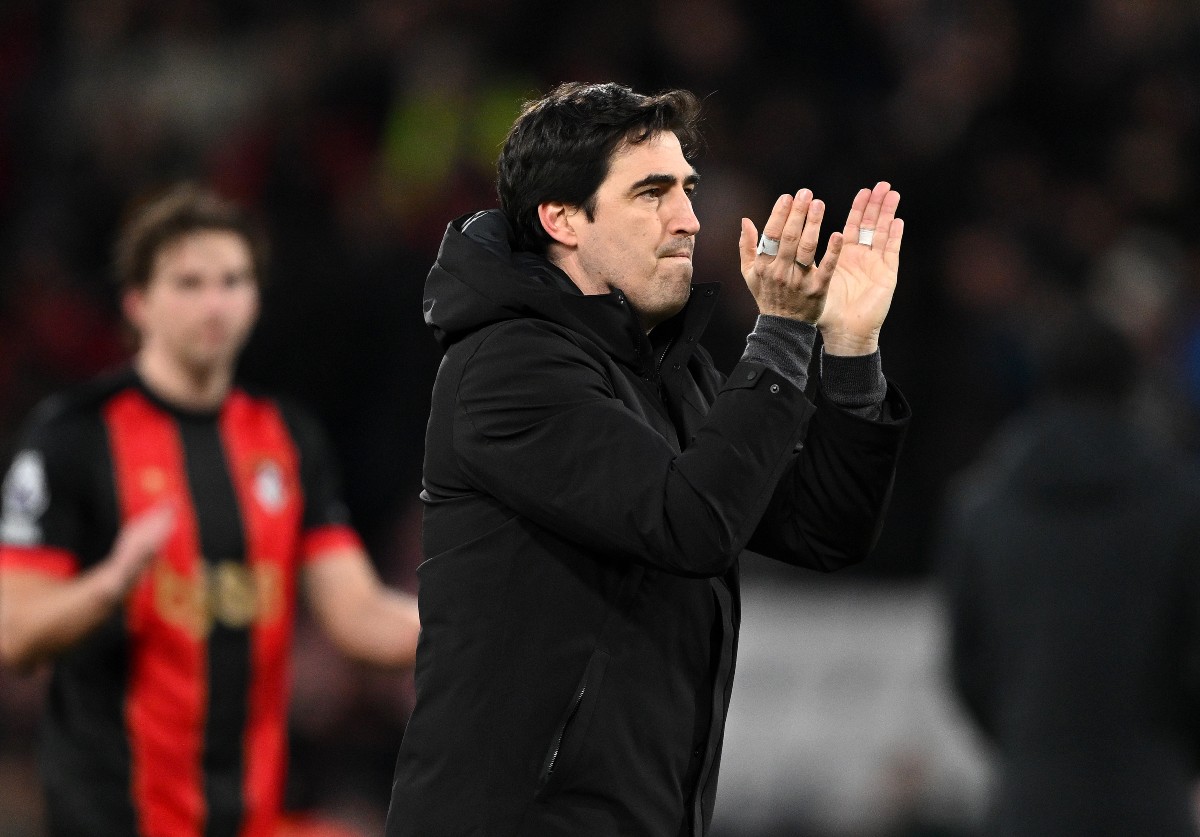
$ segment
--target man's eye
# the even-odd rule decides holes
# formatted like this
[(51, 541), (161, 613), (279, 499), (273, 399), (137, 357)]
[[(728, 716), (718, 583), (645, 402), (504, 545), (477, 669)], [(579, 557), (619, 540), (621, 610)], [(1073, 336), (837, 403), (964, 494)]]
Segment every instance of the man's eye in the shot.
[(657, 188), (651, 188), (653, 189), (648, 189), (642, 192), (639, 196), (642, 197), (658, 198), (661, 194), (661, 190)]

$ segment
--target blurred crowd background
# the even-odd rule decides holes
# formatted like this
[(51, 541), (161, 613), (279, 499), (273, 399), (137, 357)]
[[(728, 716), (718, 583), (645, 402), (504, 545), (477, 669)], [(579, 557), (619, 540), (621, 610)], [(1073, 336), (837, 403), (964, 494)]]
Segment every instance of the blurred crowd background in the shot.
[[(643, 91), (687, 86), (706, 102), (696, 280), (724, 282), (724, 305), (706, 343), (726, 369), (738, 358), (755, 312), (736, 265), (738, 218), (747, 214), (760, 228), (777, 194), (807, 186), (828, 203), (827, 231), (838, 228), (856, 189), (886, 178), (901, 192), (906, 229), (900, 285), (882, 340), (885, 372), (907, 393), (915, 413), (884, 538), (870, 563), (830, 580), (749, 563), (750, 589), (794, 591), (796, 603), (848, 596), (860, 605), (826, 609), (846, 628), (836, 646), (842, 662), (883, 656), (844, 639), (901, 611), (911, 629), (882, 664), (907, 676), (831, 678), (831, 688), (893, 686), (899, 702), (935, 690), (942, 676), (933, 548), (949, 478), (973, 460), (997, 425), (1026, 403), (1031, 349), (1064, 309), (1085, 299), (1130, 336), (1148, 370), (1138, 386), (1137, 415), (1145, 430), (1195, 456), (1200, 404), (1200, 199), (1200, 5), (1193, 0), (916, 0), (631, 0), (586, 4), (520, 0), (175, 0), (2, 0), (0, 21), (0, 460), (7, 464), (29, 410), (44, 396), (121, 362), (128, 354), (110, 271), (113, 235), (132, 199), (177, 178), (198, 179), (257, 209), (271, 233), (272, 258), (263, 318), (241, 363), (245, 379), (304, 400), (323, 421), (336, 446), (354, 519), (387, 582), (415, 590), (423, 429), (439, 354), (421, 319), (421, 286), (448, 220), (494, 203), (494, 159), (519, 105), (563, 80), (616, 80)], [(409, 678), (351, 668), (301, 625), (296, 658), (291, 802), (377, 831), (411, 694)], [(817, 769), (776, 776), (814, 816), (769, 817), (777, 798), (760, 796), (752, 825), (723, 810), (727, 834), (971, 834), (979, 786), (948, 795), (935, 770), (899, 747), (880, 786), (857, 796), (819, 794), (821, 752), (806, 755)], [(44, 677), (0, 673), (0, 835), (37, 835), (39, 811), (31, 747)], [(945, 707), (923, 730), (960, 723), (951, 700)], [(839, 805), (875, 812), (857, 819), (828, 814)], [(912, 720), (888, 700), (894, 728)], [(721, 780), (740, 788), (736, 759)], [(971, 743), (951, 746), (966, 765)]]

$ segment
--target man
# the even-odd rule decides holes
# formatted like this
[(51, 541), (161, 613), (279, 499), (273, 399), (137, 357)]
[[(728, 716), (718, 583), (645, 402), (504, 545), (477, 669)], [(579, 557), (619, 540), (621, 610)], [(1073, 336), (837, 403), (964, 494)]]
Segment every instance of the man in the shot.
[[(732, 675), (739, 618), (738, 555), (746, 547), (794, 564), (828, 570), (862, 559), (876, 540), (909, 410), (881, 375), (876, 341), (894, 290), (903, 223), (894, 217), (898, 196), (885, 183), (856, 197), (844, 233), (832, 235), (823, 262), (814, 262), (824, 206), (807, 191), (778, 199), (756, 254), (754, 225), (744, 219), (740, 247), (743, 274), (762, 311), (742, 362), (723, 380), (697, 341), (716, 303), (717, 286), (691, 286), (693, 248), (699, 225), (690, 203), (698, 176), (685, 157), (696, 142), (697, 99), (683, 90), (645, 97), (620, 86), (571, 83), (526, 106), (509, 133), (498, 163), (501, 207), (451, 223), (426, 286), (425, 315), (446, 351), (432, 396), (424, 472), (424, 562), (419, 572), (423, 630), (416, 670), (417, 701), (399, 753), (388, 825), (390, 835), (612, 835), (658, 837), (708, 833)], [(824, 375), (815, 407), (802, 395), (817, 330), (825, 339)]]
[(383, 588), (364, 553), (337, 493), (329, 455), (316, 424), (295, 408), (234, 386), (234, 363), (258, 315), (263, 250), (255, 230), (241, 210), (196, 187), (182, 185), (141, 209), (124, 229), (117, 249), (124, 310), (140, 341), (131, 369), (50, 401), (39, 410), (5, 480), (0, 553), (0, 659), (17, 668), (54, 660), (41, 757), (53, 835), (273, 835), (284, 782), (288, 663), (296, 587), (301, 584), (320, 624), (342, 651), (387, 667), (411, 665), (419, 626), (412, 598)]
[(1040, 345), (1035, 361), (1036, 402), (1007, 422), (977, 464), (955, 484), (940, 556), (951, 627), (952, 673), (963, 704), (996, 750), (996, 788), (985, 832), (990, 835), (1154, 835), (1190, 837), (1197, 834), (1193, 802), (1200, 742), (1200, 533), (1196, 522), (1200, 485), (1188, 458), (1156, 444), (1128, 418), (1127, 408), (1138, 381), (1136, 354), (1120, 332), (1083, 312), (1057, 313), (1052, 337)]

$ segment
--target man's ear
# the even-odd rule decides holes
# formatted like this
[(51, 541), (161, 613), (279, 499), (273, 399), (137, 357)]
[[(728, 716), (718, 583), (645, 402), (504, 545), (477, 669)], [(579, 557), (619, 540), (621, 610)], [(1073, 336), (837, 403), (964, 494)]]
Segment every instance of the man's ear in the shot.
[(121, 299), (122, 309), (126, 320), (136, 333), (140, 334), (143, 330), (145, 302), (145, 292), (139, 289), (134, 288), (124, 291)]
[(578, 238), (574, 225), (580, 208), (560, 202), (547, 202), (538, 205), (538, 216), (543, 227), (550, 236), (558, 243), (572, 248), (578, 244)]

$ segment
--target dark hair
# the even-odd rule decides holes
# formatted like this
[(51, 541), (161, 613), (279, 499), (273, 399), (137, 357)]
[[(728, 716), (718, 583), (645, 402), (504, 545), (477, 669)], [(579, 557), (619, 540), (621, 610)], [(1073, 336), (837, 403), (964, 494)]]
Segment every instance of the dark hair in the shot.
[(670, 90), (647, 96), (615, 83), (593, 84), (571, 82), (560, 85), (541, 98), (525, 104), (509, 132), (499, 157), (497, 186), (501, 207), (516, 233), (518, 249), (543, 253), (551, 239), (538, 218), (537, 209), (542, 202), (557, 201), (583, 208), (589, 221), (594, 218), (596, 192), (608, 173), (613, 154), (622, 143), (638, 144), (665, 130), (675, 133), (687, 158), (694, 154), (701, 140), (698, 129), (700, 105), (695, 95), (685, 90)]
[(265, 277), (267, 251), (266, 238), (261, 228), (241, 206), (191, 182), (181, 182), (138, 202), (127, 216), (117, 240), (115, 251), (116, 280), (122, 290), (145, 289), (150, 280), (156, 258), (164, 247), (193, 232), (211, 230), (232, 232), (242, 237), (251, 253), (255, 280), (261, 285)]

